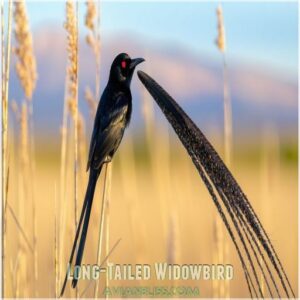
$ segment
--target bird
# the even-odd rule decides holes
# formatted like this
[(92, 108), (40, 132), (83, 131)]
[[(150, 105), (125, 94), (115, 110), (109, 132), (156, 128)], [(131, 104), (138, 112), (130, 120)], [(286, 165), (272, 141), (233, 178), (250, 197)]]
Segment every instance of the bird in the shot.
[[(80, 233), (79, 244), (75, 263), (75, 267), (80, 267), (83, 256), (89, 223), (93, 200), (96, 184), (104, 164), (111, 161), (120, 144), (124, 134), (125, 128), (129, 125), (132, 111), (132, 97), (130, 87), (134, 71), (137, 65), (145, 61), (143, 58), (139, 58), (131, 59), (127, 53), (120, 53), (114, 59), (111, 66), (108, 82), (103, 92), (98, 105), (91, 138), (87, 166), (87, 171), (89, 171), (89, 178), (81, 213), (69, 261), (69, 267), (72, 263)], [(68, 277), (68, 272), (67, 272), (61, 292), (61, 296), (63, 295)], [(78, 280), (74, 275), (72, 282), (73, 289), (77, 286)]]

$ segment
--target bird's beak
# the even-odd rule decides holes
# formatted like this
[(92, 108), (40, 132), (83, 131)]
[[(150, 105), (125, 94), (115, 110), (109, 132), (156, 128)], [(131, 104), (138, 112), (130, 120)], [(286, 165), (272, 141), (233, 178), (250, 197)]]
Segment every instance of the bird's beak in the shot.
[(143, 58), (135, 58), (137, 59), (132, 59), (130, 65), (130, 69), (134, 69), (137, 65), (145, 61)]

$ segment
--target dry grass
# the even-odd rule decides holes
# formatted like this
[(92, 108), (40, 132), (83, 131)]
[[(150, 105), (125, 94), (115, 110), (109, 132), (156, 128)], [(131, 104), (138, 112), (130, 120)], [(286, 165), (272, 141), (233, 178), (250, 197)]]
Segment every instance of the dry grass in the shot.
[(55, 298), (58, 298), (59, 296), (59, 262), (58, 260), (59, 254), (58, 235), (59, 237), (58, 230), (58, 219), (57, 214), (58, 216), (57, 201), (57, 190), (56, 185), (55, 183), (54, 190), (54, 256), (55, 274), (54, 272), (55, 278), (54, 283), (55, 289), (54, 287), (55, 293)]
[(93, 108), (97, 102), (99, 98), (100, 80), (100, 1), (97, 1), (98, 7), (94, 0), (89, 0), (85, 2), (87, 8), (85, 18), (85, 24), (87, 28), (88, 32), (86, 39), (87, 44), (91, 47), (94, 55), (96, 67), (95, 78), (95, 91), (93, 94), (87, 86), (86, 93), (86, 99), (88, 103)]
[[(99, 227), (99, 235), (98, 239), (97, 256), (97, 265), (101, 265), (102, 262), (104, 257), (102, 253), (103, 253), (103, 246), (104, 236), (103, 238), (104, 230), (104, 226), (106, 229), (106, 242), (108, 242), (109, 234), (108, 220), (109, 216), (109, 204), (110, 196), (111, 178), (111, 174), (110, 176), (111, 170), (111, 163), (107, 164), (105, 164), (104, 177), (104, 185), (102, 199), (100, 218)], [(95, 284), (94, 294), (94, 298), (98, 298), (99, 288), (99, 282), (98, 280)], [(107, 247), (105, 244), (105, 250), (107, 251)], [(107, 252), (106, 253), (104, 252), (107, 256)]]
[(8, 157), (8, 152), (7, 148), (8, 144), (8, 108), (9, 86), (10, 70), (11, 38), (12, 16), (12, 2), (9, 3), (8, 8), (8, 16), (7, 33), (6, 50), (4, 46), (5, 37), (4, 36), (5, 32), (4, 25), (4, 1), (1, 5), (1, 14), (2, 20), (1, 24), (2, 40), (3, 44), (2, 45), (2, 150), (2, 179), (1, 183), (2, 191), (2, 210), (4, 214), (2, 221), (2, 228), (3, 232), (2, 241), (2, 254), (3, 274), (3, 278), (1, 283), (2, 287), (3, 295), (5, 292), (5, 282), (6, 276), (5, 272), (6, 258), (6, 246), (7, 224), (6, 209), (7, 205), (8, 185), (8, 167), (7, 163)]
[[(78, 175), (79, 171), (78, 168), (79, 164), (78, 157), (79, 142), (78, 131), (80, 126), (79, 121), (78, 96), (78, 3), (68, 0), (66, 3), (66, 21), (64, 25), (67, 32), (67, 45), (68, 61), (66, 83), (65, 102), (65, 111), (67, 107), (72, 121), (73, 143), (73, 164), (74, 210), (74, 231), (75, 233), (78, 225)], [(63, 129), (61, 156), (63, 165), (61, 170), (61, 184), (68, 183), (67, 179), (62, 177), (67, 176), (67, 172), (65, 169), (69, 165), (65, 158), (70, 150), (67, 146), (67, 112), (64, 111), (62, 131)], [(67, 210), (66, 206), (62, 206), (62, 215), (66, 214)], [(65, 238), (62, 234), (60, 237), (60, 242)], [(65, 187), (61, 185), (61, 189), (65, 191)], [(76, 289), (76, 298), (78, 295), (78, 289)], [(60, 272), (60, 276), (62, 276), (63, 272)], [(61, 195), (64, 199), (64, 196), (61, 192)], [(81, 128), (83, 128), (83, 124), (81, 124)], [(64, 226), (63, 222), (60, 226)], [(62, 220), (64, 223), (64, 216)], [(60, 256), (63, 260), (62, 254)], [(60, 261), (61, 265), (62, 261)]]
[[(109, 259), (113, 263), (152, 263), (166, 260), (167, 244), (168, 236), (162, 231), (164, 220), (170, 221), (170, 210), (159, 211), (160, 203), (159, 195), (164, 195), (164, 190), (157, 189), (149, 168), (150, 161), (141, 161), (137, 154), (133, 155), (135, 170), (131, 171), (131, 163), (126, 166), (127, 172), (121, 169), (121, 162), (126, 162), (128, 157), (126, 148), (129, 141), (129, 135), (124, 137), (124, 142), (115, 158), (113, 169), (110, 209), (110, 245), (114, 244), (117, 239), (123, 238)], [(178, 229), (174, 236), (180, 246), (180, 260), (174, 263), (214, 263), (212, 256), (212, 249), (214, 248), (212, 218), (214, 214), (214, 208), (204, 187), (200, 184), (196, 173), (183, 150), (179, 146), (178, 142), (174, 142), (171, 152), (172, 160), (171, 184), (177, 197), (174, 197), (170, 209), (175, 207), (175, 212), (178, 216)], [(253, 204), (276, 244), (280, 256), (284, 262), (288, 273), (292, 278), (292, 284), (296, 287), (297, 279), (297, 223), (297, 167), (281, 162), (275, 170), (281, 177), (273, 177), (270, 186), (270, 191), (264, 200), (269, 204), (268, 211), (272, 212), (269, 217), (265, 218), (266, 210), (262, 206), (261, 197), (261, 180), (257, 173), (259, 163), (248, 164), (246, 159), (238, 161), (238, 166), (234, 168), (234, 172)], [(48, 272), (39, 272), (39, 295), (45, 297), (52, 297), (54, 293), (53, 287), (50, 291), (46, 282), (52, 282), (54, 273), (53, 260), (54, 239), (53, 232), (53, 222), (49, 222), (49, 215), (53, 216), (53, 184), (60, 173), (59, 152), (55, 157), (49, 158), (46, 153), (39, 153), (38, 167), (38, 198), (43, 199), (37, 206), (37, 210), (42, 212), (38, 215), (39, 235), (48, 237), (47, 242), (39, 247), (39, 252), (46, 255), (39, 257), (39, 265), (46, 267)], [(101, 198), (96, 198), (87, 241), (84, 263), (95, 263), (97, 255), (97, 238), (99, 231), (98, 225), (100, 212), (96, 205), (100, 208)], [(249, 297), (238, 260), (231, 243), (230, 246), (229, 263), (232, 263), (235, 269), (235, 277), (231, 284), (231, 297)], [(184, 285), (199, 286), (202, 297), (208, 297), (212, 296), (211, 281), (189, 282), (180, 281), (177, 285)], [(15, 242), (14, 233), (19, 231), (9, 222), (8, 226), (10, 237), (8, 243), (10, 256), (16, 257), (16, 252), (11, 248)], [(64, 249), (64, 259), (63, 268), (65, 268), (71, 245), (73, 234), (66, 238), (68, 242)], [(68, 211), (72, 211), (72, 193), (68, 191), (65, 197)], [(111, 281), (110, 286), (127, 286), (133, 283), (129, 281)], [(17, 190), (13, 190), (10, 194), (10, 203), (15, 204), (17, 197)], [(140, 284), (150, 286), (163, 284), (159, 281), (140, 282)], [(94, 297), (94, 288), (87, 290), (85, 297)], [(13, 181), (16, 177), (16, 165), (11, 165)], [(84, 290), (87, 282), (79, 282), (80, 294)], [(282, 205), (282, 198), (290, 199), (290, 205)], [(102, 278), (100, 282), (99, 296), (105, 283)], [(102, 177), (97, 190), (102, 191), (103, 181)], [(133, 142), (134, 153), (137, 153), (138, 145)], [(12, 295), (9, 281), (7, 295)], [(279, 217), (286, 219), (284, 223), (277, 222)], [(162, 177), (161, 187), (168, 181)], [(285, 229), (290, 231), (289, 238), (285, 233)], [(23, 270), (24, 261), (20, 265)], [(68, 223), (74, 224), (69, 218)], [(60, 231), (65, 229), (61, 226)], [(274, 162), (273, 157), (270, 163)]]
[(33, 53), (33, 49), (32, 36), (30, 31), (28, 19), (25, 5), (25, 1), (19, 1), (14, 3), (14, 8), (15, 36), (17, 46), (13, 49), (18, 59), (16, 66), (16, 70), (25, 94), (27, 100), (31, 100), (36, 84), (37, 77), (36, 68), (36, 61)]
[[(36, 67), (36, 62), (33, 50), (33, 46), (32, 35), (30, 31), (29, 23), (26, 10), (25, 1), (14, 2), (14, 29), (16, 44), (14, 48), (14, 52), (17, 58), (16, 66), (16, 72), (24, 92), (26, 101), (23, 104), (21, 119), (21, 144), (23, 151), (22, 157), (26, 171), (25, 178), (27, 178), (26, 187), (27, 185), (27, 199), (31, 199), (32, 219), (32, 228), (31, 228), (34, 252), (33, 259), (33, 271), (34, 275), (33, 282), (33, 290), (36, 291), (35, 285), (37, 284), (38, 276), (38, 268), (37, 264), (38, 260), (37, 245), (37, 231), (36, 214), (35, 191), (35, 155), (34, 136), (33, 113), (32, 98), (36, 85), (37, 76)], [(35, 296), (39, 296), (36, 293)]]
[(223, 12), (222, 7), (220, 4), (217, 8), (216, 12), (217, 14), (217, 19), (218, 25), (217, 23), (218, 35), (216, 40), (216, 44), (219, 50), (224, 53), (226, 49), (226, 48), (225, 29), (223, 17)]
[[(216, 44), (223, 57), (223, 104), (224, 126), (223, 124), (224, 132), (223, 134), (224, 138), (224, 157), (226, 165), (230, 168), (232, 159), (232, 113), (231, 100), (229, 90), (228, 74), (225, 55), (226, 49), (226, 45), (225, 26), (224, 22), (222, 6), (219, 4), (216, 11), (217, 17), (217, 27), (218, 33), (216, 41)], [(228, 248), (229, 250), (229, 242), (224, 234), (224, 230), (223, 225), (218, 215), (216, 215), (215, 220), (215, 226), (216, 248), (217, 254), (215, 254), (216, 259), (216, 263), (219, 261), (227, 261), (229, 257)], [(224, 282), (214, 282), (214, 290), (216, 291), (217, 297), (223, 297), (230, 298), (230, 284), (228, 280)]]
[(67, 84), (68, 88), (68, 104), (69, 112), (73, 121), (74, 145), (74, 209), (75, 231), (77, 227), (78, 203), (78, 30), (77, 9), (77, 4), (71, 0), (66, 2), (66, 19), (65, 28), (67, 32), (67, 36), (68, 44), (67, 48), (68, 56), (68, 66), (67, 70), (68, 76)]
[[(105, 254), (107, 258), (106, 264), (107, 263), (108, 265), (109, 261), (109, 253), (111, 248), (110, 247), (110, 204), (111, 198), (110, 200), (111, 194), (112, 167), (112, 163), (109, 163), (107, 167), (107, 175), (106, 173), (107, 178), (105, 188), (107, 192), (106, 203), (105, 202), (106, 208), (106, 218), (105, 227), (106, 231), (105, 236)], [(105, 286), (109, 288), (109, 282), (108, 275), (106, 272), (105, 282)], [(97, 292), (96, 295), (98, 294)], [(107, 299), (107, 294), (106, 297)]]
[[(96, 195), (103, 190), (102, 209), (99, 221), (100, 197), (96, 196), (84, 261), (88, 263), (100, 262), (116, 242), (122, 239), (108, 260), (115, 263), (152, 263), (167, 260), (173, 263), (212, 263), (225, 261), (234, 265), (235, 277), (229, 289), (225, 283), (212, 287), (212, 282), (177, 281), (172, 284), (198, 286), (202, 297), (209, 297), (213, 294), (228, 297), (249, 297), (243, 277), (243, 272), (232, 244), (226, 244), (228, 237), (220, 224), (215, 226), (215, 210), (205, 188), (200, 182), (193, 166), (178, 143), (171, 138), (167, 127), (155, 122), (152, 99), (143, 94), (143, 114), (145, 121), (146, 144), (140, 145), (128, 131), (112, 165), (107, 166), (106, 176), (98, 184)], [(85, 129), (86, 121), (78, 108), (78, 12), (73, 2), (68, 1), (66, 22), (68, 59), (61, 137), (61, 149), (52, 155), (39, 151), (35, 178), (37, 189), (34, 197), (34, 187), (29, 183), (34, 166), (29, 166), (33, 153), (31, 144), (33, 132), (30, 124), (32, 97), (36, 83), (36, 68), (32, 47), (32, 40), (23, 3), (16, 5), (15, 13), (16, 25), (16, 38), (19, 44), (15, 52), (19, 58), (17, 70), (27, 100), (20, 107), (13, 101), (11, 106), (19, 129), (14, 133), (17, 139), (15, 153), (9, 166), (10, 172), (8, 203), (8, 222), (7, 259), (5, 271), (5, 297), (26, 297), (38, 295), (42, 297), (57, 297), (74, 233), (74, 218), (76, 227), (78, 200), (82, 199), (87, 178), (85, 167), (87, 143)], [(262, 164), (249, 165), (246, 158), (231, 167), (262, 219), (272, 237), (294, 286), (297, 282), (297, 243), (287, 241), (286, 231), (289, 230), (289, 240), (297, 241), (297, 167), (281, 162), (277, 149), (264, 149)], [(88, 41), (96, 60), (95, 88), (86, 88), (86, 98), (93, 116), (99, 99), (100, 65), (99, 8), (92, 1), (88, 1), (85, 22), (89, 30)], [(224, 61), (224, 111), (225, 159), (229, 166), (231, 159), (231, 106), (227, 105), (229, 94), (226, 90), (225, 59)], [(94, 289), (87, 289), (85, 296), (93, 297), (101, 295), (103, 286), (131, 286), (131, 281), (111, 281), (101, 278)], [(221, 12), (218, 8), (219, 26), (218, 46), (224, 58), (225, 48), (225, 34)], [(146, 286), (171, 285), (151, 279), (150, 281), (134, 283)], [(6, 49), (8, 64), (2, 70), (9, 78), (9, 48)], [(27, 208), (28, 199), (41, 199), (33, 205), (33, 210)], [(86, 289), (86, 282), (79, 282), (79, 295)], [(261, 272), (259, 279), (261, 290), (266, 291)], [(44, 243), (37, 243), (38, 236), (47, 237)], [(4, 108), (8, 106), (8, 97), (2, 99)], [(289, 205), (282, 205), (282, 199), (290, 199)], [(59, 198), (55, 187), (59, 177)], [(257, 170), (261, 166), (262, 177), (257, 176)], [(284, 223), (278, 222), (278, 216), (286, 220)], [(11, 188), (10, 182), (14, 182), (16, 188)], [(75, 296), (68, 290), (66, 296)], [(72, 131), (69, 127), (68, 121), (72, 122)], [(268, 133), (265, 143), (270, 142)], [(27, 45), (22, 45), (22, 36)], [(270, 173), (279, 175), (270, 178)], [(35, 264), (33, 275), (30, 269)], [(142, 155), (139, 148), (144, 148)], [(6, 127), (8, 118), (4, 119)], [(264, 215), (271, 210), (272, 214)], [(262, 202), (268, 204), (264, 208)], [(286, 247), (287, 242), (292, 248)], [(4, 87), (7, 94), (9, 89)]]

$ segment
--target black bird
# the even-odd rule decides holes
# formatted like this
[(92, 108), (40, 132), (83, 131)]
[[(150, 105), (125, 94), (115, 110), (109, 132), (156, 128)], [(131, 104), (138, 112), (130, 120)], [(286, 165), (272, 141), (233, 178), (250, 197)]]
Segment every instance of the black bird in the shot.
[[(120, 53), (114, 60), (111, 67), (108, 83), (102, 94), (97, 110), (90, 145), (87, 167), (87, 172), (89, 169), (89, 180), (79, 222), (74, 241), (69, 262), (69, 266), (71, 266), (83, 219), (84, 219), (75, 265), (80, 267), (82, 259), (85, 245), (94, 193), (98, 177), (99, 177), (103, 164), (111, 161), (120, 144), (126, 127), (130, 121), (132, 109), (132, 97), (130, 89), (131, 80), (136, 66), (145, 60), (142, 58), (131, 59), (129, 55), (125, 53)], [(61, 293), (63, 295), (67, 280), (68, 274), (66, 274)], [(75, 275), (72, 282), (73, 289), (77, 284), (78, 280)]]

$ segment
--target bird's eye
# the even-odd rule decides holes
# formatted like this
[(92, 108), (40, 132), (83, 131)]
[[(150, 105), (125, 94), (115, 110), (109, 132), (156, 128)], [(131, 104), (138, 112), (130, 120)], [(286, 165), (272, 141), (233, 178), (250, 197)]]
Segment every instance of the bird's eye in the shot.
[(126, 67), (126, 61), (124, 59), (121, 63), (121, 66), (124, 70)]

